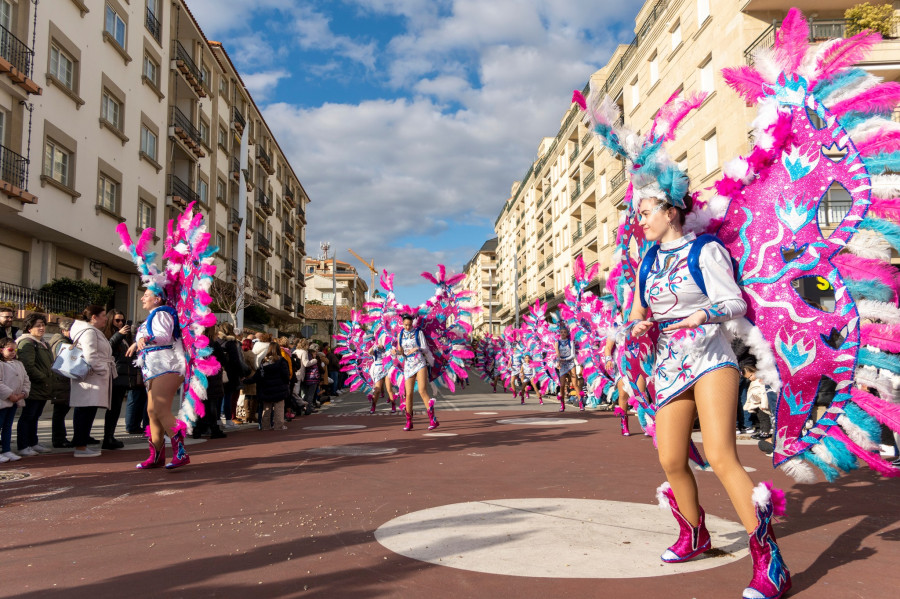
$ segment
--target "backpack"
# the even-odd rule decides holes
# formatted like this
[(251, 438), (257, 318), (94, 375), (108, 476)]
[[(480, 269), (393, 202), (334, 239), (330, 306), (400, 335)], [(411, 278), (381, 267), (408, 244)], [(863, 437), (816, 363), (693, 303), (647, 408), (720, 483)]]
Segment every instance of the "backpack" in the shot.
[[(701, 269), (699, 265), (699, 260), (702, 250), (707, 244), (712, 242), (721, 244), (721, 242), (716, 236), (709, 234), (704, 234), (695, 239), (692, 246), (689, 251), (687, 262), (689, 273), (704, 295), (707, 295), (707, 290)], [(645, 300), (645, 292), (646, 280), (655, 261), (659, 250), (659, 244), (656, 244), (648, 250), (640, 264), (639, 281), (639, 296), (641, 304), (644, 308), (649, 307)]]
[(159, 311), (166, 312), (172, 316), (174, 322), (172, 338), (174, 342), (182, 337), (178, 314), (176, 310), (169, 306), (161, 306), (150, 312), (146, 325), (147, 331), (152, 337), (152, 323), (155, 316)]

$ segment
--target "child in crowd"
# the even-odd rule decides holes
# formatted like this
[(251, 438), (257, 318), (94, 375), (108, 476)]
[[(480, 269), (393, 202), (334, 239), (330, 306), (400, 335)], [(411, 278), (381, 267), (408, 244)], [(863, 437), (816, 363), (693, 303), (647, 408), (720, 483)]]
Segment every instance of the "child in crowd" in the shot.
[(755, 413), (758, 423), (758, 430), (751, 436), (756, 439), (767, 439), (771, 437), (771, 411), (768, 394), (769, 392), (766, 386), (756, 378), (757, 367), (750, 365), (743, 365), (743, 375), (750, 381), (747, 393), (747, 398), (744, 409), (751, 413)]
[(11, 338), (2, 338), (0, 342), (0, 443), (2, 447), (0, 454), (0, 463), (19, 460), (21, 457), (11, 451), (11, 437), (13, 421), (18, 407), (23, 407), (30, 391), (30, 381), (26, 373), (24, 366), (17, 358), (17, 347), (15, 341)]

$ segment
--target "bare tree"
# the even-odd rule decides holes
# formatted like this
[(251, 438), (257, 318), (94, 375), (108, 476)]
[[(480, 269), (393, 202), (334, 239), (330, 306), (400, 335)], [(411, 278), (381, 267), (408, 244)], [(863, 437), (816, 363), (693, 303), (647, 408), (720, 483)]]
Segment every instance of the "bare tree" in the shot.
[(215, 278), (211, 287), (210, 293), (215, 311), (228, 314), (231, 323), (236, 326), (238, 312), (254, 305), (265, 306), (265, 302), (259, 297), (259, 290), (255, 289), (252, 277), (246, 275), (228, 282)]

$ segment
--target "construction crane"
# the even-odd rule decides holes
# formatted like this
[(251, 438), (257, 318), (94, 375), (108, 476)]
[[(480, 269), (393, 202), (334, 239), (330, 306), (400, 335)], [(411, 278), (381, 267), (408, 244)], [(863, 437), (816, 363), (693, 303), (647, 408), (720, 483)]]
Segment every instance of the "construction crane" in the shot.
[(348, 248), (348, 252), (359, 260), (370, 270), (371, 276), (371, 285), (369, 291), (367, 295), (369, 299), (374, 296), (375, 286), (375, 280), (377, 272), (378, 272), (374, 264), (374, 259), (372, 259), (371, 263), (368, 262), (351, 249)]

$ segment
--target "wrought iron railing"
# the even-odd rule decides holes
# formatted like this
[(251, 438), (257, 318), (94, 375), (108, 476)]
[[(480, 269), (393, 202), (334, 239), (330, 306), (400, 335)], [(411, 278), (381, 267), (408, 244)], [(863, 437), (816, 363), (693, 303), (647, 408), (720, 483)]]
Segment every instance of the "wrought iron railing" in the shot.
[(573, 235), (572, 242), (575, 243), (581, 239), (584, 235), (584, 231), (581, 227), (580, 222), (578, 228)]
[(71, 296), (64, 296), (0, 281), (0, 303), (9, 303), (17, 305), (20, 310), (30, 310), (53, 313), (80, 313), (92, 301), (88, 298), (82, 298)]
[(584, 188), (588, 186), (594, 181), (595, 177), (595, 171), (593, 170), (592, 169), (584, 179), (583, 184)]
[(169, 174), (168, 178), (167, 195), (180, 197), (189, 202), (200, 202), (200, 197), (198, 193), (191, 189), (190, 185), (185, 182), (175, 175)]
[(31, 79), (34, 54), (32, 49), (4, 27), (0, 26), (0, 55), (19, 71)]
[(257, 293), (262, 293), (269, 294), (270, 290), (269, 284), (264, 278), (260, 276), (255, 276), (255, 285)]
[[(843, 19), (832, 19), (828, 20), (809, 20), (809, 42), (816, 42), (836, 38), (842, 38), (846, 36), (847, 21)], [(744, 51), (745, 62), (753, 65), (753, 53), (760, 48), (768, 49), (773, 47), (780, 23), (775, 22), (760, 34)]]
[(176, 60), (182, 61), (191, 74), (199, 84), (202, 80), (201, 70), (198, 68), (191, 55), (188, 51), (178, 40), (175, 41), (176, 49), (175, 47)]
[(199, 129), (193, 125), (192, 120), (178, 108), (174, 106), (170, 108), (170, 122), (172, 126), (181, 128), (193, 141), (199, 144), (201, 141), (201, 135)]
[(246, 120), (237, 107), (233, 107), (233, 122), (238, 125), (242, 128), (246, 125)]
[(588, 233), (592, 231), (596, 226), (597, 221), (596, 216), (593, 216), (586, 222), (585, 227), (585, 233)]
[(256, 194), (256, 198), (257, 206), (267, 214), (271, 215), (274, 210), (274, 206), (271, 199), (264, 193), (261, 190), (257, 189)]
[(626, 174), (624, 170), (622, 170), (616, 175), (612, 178), (610, 182), (610, 186), (611, 190), (615, 190), (625, 182)]
[(287, 258), (283, 258), (282, 261), (282, 270), (286, 272), (293, 272), (294, 269), (292, 261)]
[(230, 262), (230, 272), (233, 276), (237, 277), (238, 271), (238, 261), (235, 259), (231, 259)]
[(146, 13), (145, 26), (157, 42), (161, 42), (161, 26), (160, 22), (156, 17), (152, 9), (148, 6), (146, 9)]
[(21, 189), (26, 189), (27, 183), (28, 161), (27, 159), (14, 151), (4, 146), (0, 146), (0, 177), (4, 181), (13, 185)]
[(271, 253), (272, 249), (272, 245), (268, 238), (261, 232), (257, 232), (255, 239), (256, 241), (256, 248), (261, 251)]

